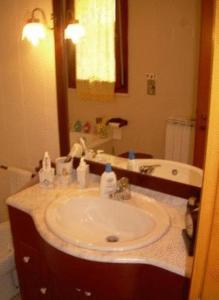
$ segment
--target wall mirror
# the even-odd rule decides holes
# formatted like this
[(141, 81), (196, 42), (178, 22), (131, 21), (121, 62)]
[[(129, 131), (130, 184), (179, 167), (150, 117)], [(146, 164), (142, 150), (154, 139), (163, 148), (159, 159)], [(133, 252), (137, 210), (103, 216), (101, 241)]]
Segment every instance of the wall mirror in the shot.
[[(127, 161), (127, 151), (133, 150), (144, 158), (151, 155), (154, 159), (164, 159), (180, 161), (202, 167), (204, 156), (206, 129), (208, 109), (208, 98), (210, 85), (211, 59), (211, 52), (213, 1), (200, 0), (190, 1), (145, 1), (128, 1), (128, 76), (129, 80), (128, 93), (116, 94), (114, 101), (85, 101), (79, 100), (75, 89), (69, 88), (66, 69), (66, 42), (63, 38), (67, 1), (59, 1), (53, 0), (53, 4), (56, 22), (55, 28), (58, 104), (61, 153), (67, 154), (71, 144), (77, 140), (79, 136), (84, 136), (89, 148), (104, 150), (106, 156), (109, 154), (115, 156), (117, 167), (125, 168)], [(110, 128), (110, 133), (103, 138), (96, 134), (95, 125), (96, 118), (121, 118), (128, 121), (128, 125), (118, 129), (116, 134)], [(81, 122), (82, 126), (88, 121), (91, 125), (91, 134), (74, 132), (74, 126), (77, 121)], [(155, 88), (155, 95), (149, 95), (148, 90), (148, 80), (149, 76), (154, 76)], [(174, 176), (168, 179), (174, 181)], [(171, 172), (176, 169), (171, 167)], [(154, 164), (153, 160), (148, 164)]]

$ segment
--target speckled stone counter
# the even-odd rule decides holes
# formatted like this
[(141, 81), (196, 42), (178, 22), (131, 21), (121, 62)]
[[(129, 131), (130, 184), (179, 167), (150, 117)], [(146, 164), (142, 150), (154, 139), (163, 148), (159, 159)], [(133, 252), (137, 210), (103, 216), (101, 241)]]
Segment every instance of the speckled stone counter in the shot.
[[(184, 220), (186, 205), (185, 199), (180, 198), (150, 190), (134, 186), (133, 185), (131, 190), (153, 198), (158, 201), (170, 216), (171, 225), (167, 233), (159, 240), (145, 247), (134, 250), (119, 252), (105, 251), (89, 250), (75, 246), (62, 240), (50, 231), (45, 221), (45, 211), (49, 204), (60, 196), (68, 196), (78, 188), (77, 183), (73, 183), (67, 187), (63, 187), (58, 185), (51, 189), (46, 189), (41, 187), (37, 184), (8, 198), (7, 204), (25, 212), (33, 218), (36, 228), (42, 238), (54, 247), (66, 253), (77, 257), (95, 261), (121, 263), (136, 263), (151, 264), (183, 276), (190, 277), (192, 266), (192, 260), (188, 257), (185, 245), (183, 240), (181, 231), (185, 227)], [(98, 177), (94, 175), (93, 182), (90, 187), (98, 186), (97, 181)]]

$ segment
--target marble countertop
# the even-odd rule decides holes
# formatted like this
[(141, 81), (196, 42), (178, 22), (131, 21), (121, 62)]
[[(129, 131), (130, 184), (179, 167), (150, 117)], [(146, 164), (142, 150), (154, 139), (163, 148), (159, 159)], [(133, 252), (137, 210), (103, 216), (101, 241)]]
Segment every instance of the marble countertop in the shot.
[[(48, 205), (57, 198), (64, 195), (67, 196), (78, 188), (77, 183), (73, 183), (65, 188), (57, 184), (54, 188), (48, 189), (44, 188), (37, 184), (22, 191), (12, 196), (7, 199), (7, 204), (25, 212), (31, 216), (41, 237), (54, 247), (66, 253), (77, 257), (95, 261), (121, 263), (140, 263), (153, 265), (170, 271), (183, 276), (191, 277), (192, 261), (188, 256), (181, 232), (185, 226), (184, 221), (184, 217), (186, 209), (186, 201), (184, 199), (143, 188), (132, 186), (132, 191), (134, 191), (153, 198), (159, 202), (162, 207), (166, 210), (170, 217), (171, 221), (171, 226), (167, 233), (159, 240), (145, 247), (134, 250), (120, 252), (104, 251), (90, 250), (78, 247), (64, 241), (50, 231), (45, 221), (45, 212)], [(97, 177), (89, 187), (93, 187), (97, 186)]]

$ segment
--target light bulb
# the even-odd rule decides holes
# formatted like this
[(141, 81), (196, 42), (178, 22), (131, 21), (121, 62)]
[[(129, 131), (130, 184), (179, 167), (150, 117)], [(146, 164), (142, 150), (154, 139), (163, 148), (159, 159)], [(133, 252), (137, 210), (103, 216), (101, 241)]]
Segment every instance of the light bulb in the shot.
[(68, 24), (68, 25), (65, 30), (65, 39), (71, 39), (74, 44), (77, 44), (79, 41), (85, 34), (84, 28), (78, 23), (76, 22), (77, 23), (72, 23)]
[(42, 23), (38, 22), (29, 22), (24, 26), (22, 34), (22, 40), (26, 39), (31, 42), (34, 46), (37, 46), (39, 42), (39, 40), (44, 39), (45, 39), (46, 34), (45, 31), (45, 27)]

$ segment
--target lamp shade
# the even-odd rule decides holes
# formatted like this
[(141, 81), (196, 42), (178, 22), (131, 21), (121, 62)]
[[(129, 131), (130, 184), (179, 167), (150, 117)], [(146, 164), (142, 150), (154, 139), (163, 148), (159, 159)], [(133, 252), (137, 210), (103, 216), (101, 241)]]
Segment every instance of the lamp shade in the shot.
[(44, 39), (46, 35), (45, 31), (45, 27), (42, 23), (38, 22), (28, 22), (23, 28), (22, 36), (22, 40), (26, 39), (31, 42), (34, 46), (37, 46), (39, 42), (39, 40)]
[(85, 34), (84, 28), (77, 22), (72, 23), (68, 24), (65, 30), (64, 37), (65, 35), (65, 39), (71, 39), (74, 44), (78, 43), (79, 41)]

